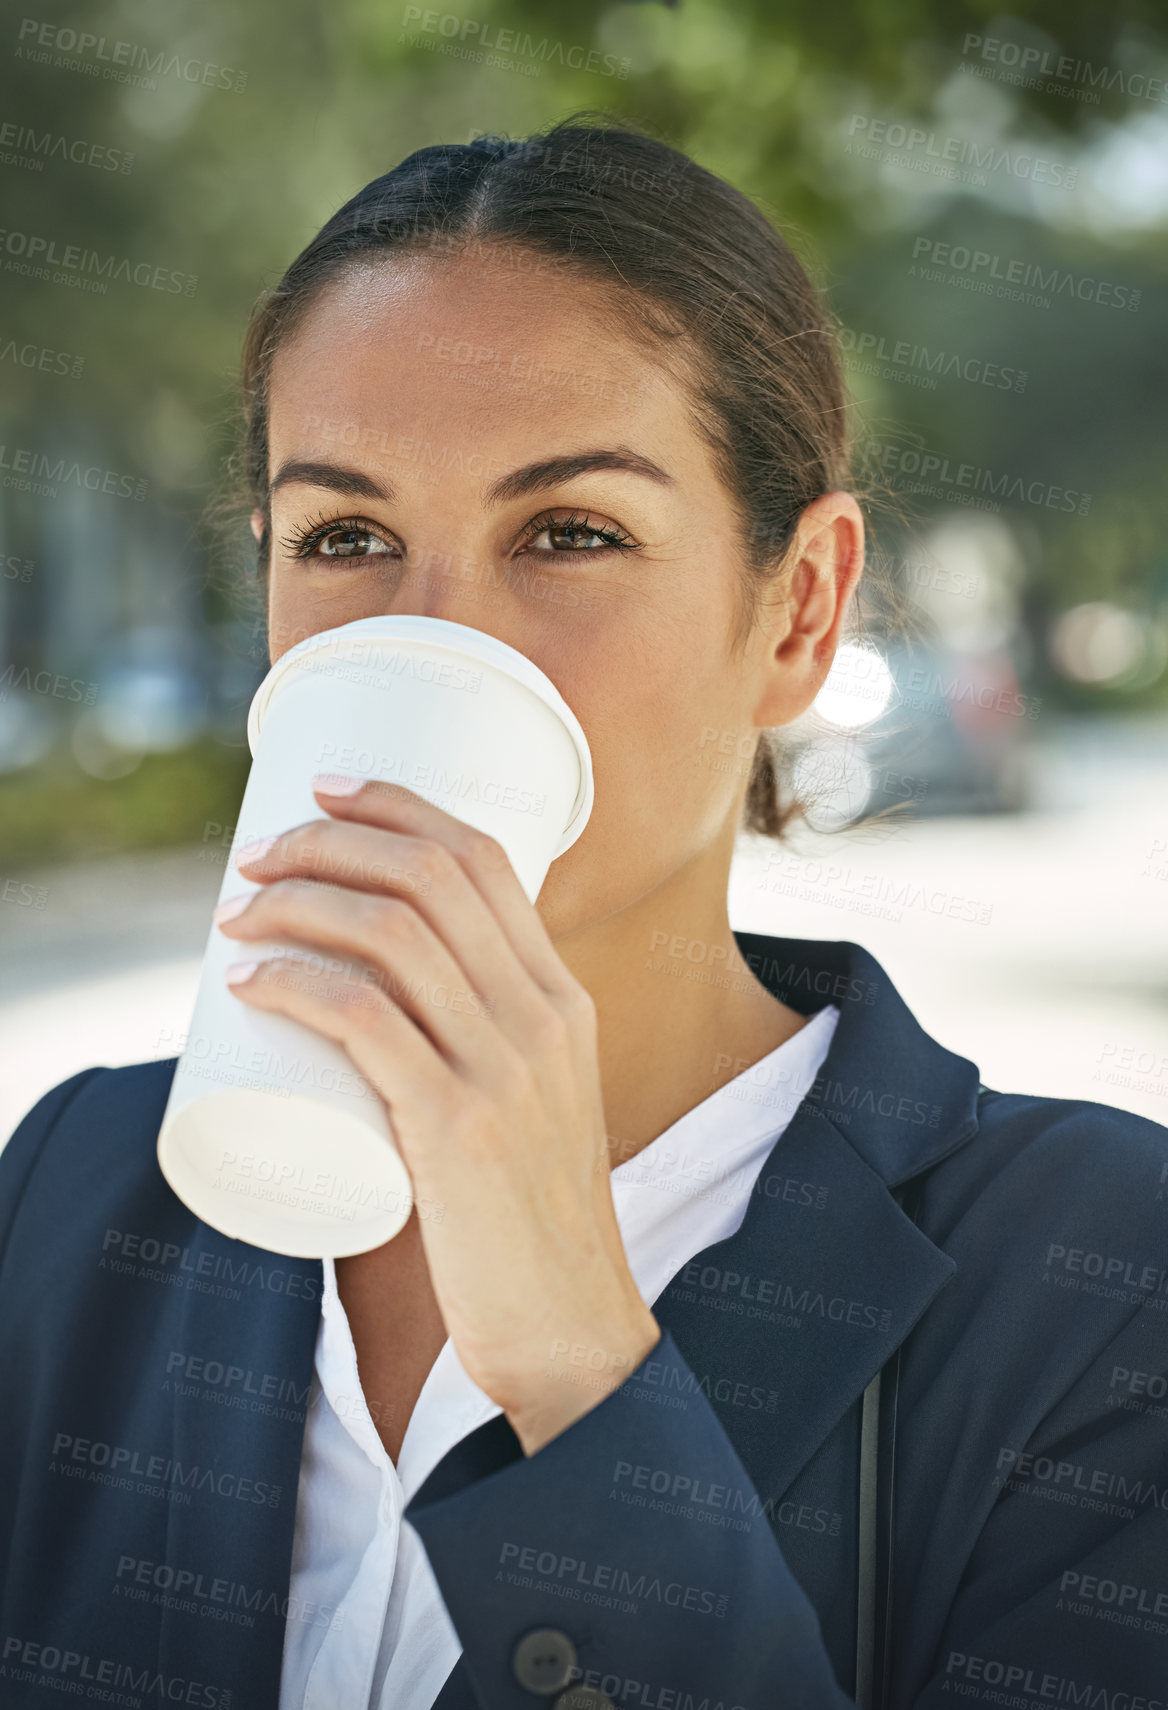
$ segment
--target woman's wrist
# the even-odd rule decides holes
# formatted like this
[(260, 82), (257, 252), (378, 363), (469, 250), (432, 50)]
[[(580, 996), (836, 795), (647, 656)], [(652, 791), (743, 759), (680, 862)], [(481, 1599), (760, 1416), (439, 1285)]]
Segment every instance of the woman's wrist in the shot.
[(557, 1338), (545, 1370), (523, 1398), (503, 1409), (527, 1457), (531, 1457), (615, 1390), (636, 1370), (661, 1339), (662, 1329), (646, 1306), (619, 1331), (607, 1326), (602, 1332), (583, 1333), (575, 1338)]

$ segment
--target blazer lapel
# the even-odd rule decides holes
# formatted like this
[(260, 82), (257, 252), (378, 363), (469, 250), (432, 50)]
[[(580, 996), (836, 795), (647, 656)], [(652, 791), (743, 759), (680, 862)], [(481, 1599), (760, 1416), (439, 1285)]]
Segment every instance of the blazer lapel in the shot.
[[(655, 1317), (669, 1328), (764, 1500), (782, 1495), (878, 1370), (888, 1361), (956, 1270), (956, 1264), (902, 1210), (890, 1191), (969, 1141), (977, 1131), (978, 1069), (925, 1034), (880, 964), (857, 944), (734, 933), (755, 976), (780, 1000), (808, 1015), (833, 1002), (841, 1014), (821, 1072), (763, 1164), (740, 1228), (681, 1267), (654, 1306)], [(743, 1406), (740, 1397), (760, 1390), (762, 1406)]]
[(889, 1359), (957, 1268), (904, 1214), (885, 1185), (834, 1126), (805, 1103), (781, 1136), (757, 1180), (743, 1223), (733, 1235), (703, 1250), (678, 1272), (654, 1305), (654, 1315), (670, 1332), (720, 1419), (763, 1501), (785, 1491), (878, 1369)]

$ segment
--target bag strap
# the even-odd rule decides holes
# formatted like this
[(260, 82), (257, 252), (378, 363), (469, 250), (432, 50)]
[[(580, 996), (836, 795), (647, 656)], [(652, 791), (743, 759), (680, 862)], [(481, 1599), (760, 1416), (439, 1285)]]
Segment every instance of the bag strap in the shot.
[[(902, 1343), (884, 1367), (878, 1370), (864, 1391), (860, 1425), (857, 1569), (857, 1602), (855, 1700), (858, 1710), (886, 1710), (891, 1663), (894, 1463)], [(899, 1207), (915, 1222), (925, 1180), (925, 1174), (891, 1191)]]
[(860, 1433), (858, 1526), (857, 1602), (855, 1701), (860, 1710), (874, 1710), (873, 1679), (876, 1664), (877, 1578), (877, 1558), (878, 1455), (880, 1436), (880, 1394), (882, 1373), (879, 1369), (864, 1391)]

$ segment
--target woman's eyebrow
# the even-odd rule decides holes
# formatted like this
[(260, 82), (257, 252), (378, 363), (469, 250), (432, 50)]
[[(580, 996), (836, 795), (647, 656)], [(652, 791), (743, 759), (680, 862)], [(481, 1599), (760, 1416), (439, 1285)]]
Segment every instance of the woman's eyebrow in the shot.
[(396, 496), (392, 486), (378, 482), (363, 472), (324, 461), (289, 459), (282, 464), (270, 483), (270, 493), (285, 485), (308, 485), (358, 497), (391, 501)]
[(650, 459), (625, 448), (591, 450), (537, 461), (520, 468), (494, 482), (484, 493), (484, 504), (488, 505), (526, 496), (545, 487), (560, 484), (583, 474), (605, 470), (637, 474), (663, 484), (674, 485), (674, 478)]
[[(584, 474), (604, 470), (637, 474), (662, 484), (675, 485), (674, 478), (650, 459), (624, 448), (602, 448), (535, 461), (499, 478), (485, 491), (483, 503), (487, 506), (530, 495), (546, 487), (562, 483)], [(393, 487), (361, 471), (325, 461), (290, 458), (283, 463), (270, 484), (271, 492), (288, 485), (309, 485), (347, 495), (390, 502), (397, 496)]]

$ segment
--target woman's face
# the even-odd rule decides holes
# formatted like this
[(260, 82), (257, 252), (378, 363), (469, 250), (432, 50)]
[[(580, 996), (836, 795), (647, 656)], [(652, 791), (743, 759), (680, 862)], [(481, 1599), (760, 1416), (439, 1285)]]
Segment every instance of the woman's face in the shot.
[(510, 266), (506, 251), (436, 260), (427, 256), (362, 264), (326, 289), (274, 359), (270, 395), (271, 536), (269, 622), (271, 660), (310, 634), (376, 614), (424, 614), (479, 628), (527, 655), (557, 686), (585, 730), (594, 763), (595, 803), (586, 830), (550, 870), (538, 906), (553, 939), (596, 924), (654, 891), (733, 840), (758, 724), (785, 722), (808, 705), (825, 673), (798, 646), (784, 669), (774, 644), (789, 625), (775, 620), (732, 653), (739, 630), (737, 518), (694, 422), (690, 400), (659, 347), (615, 331), (604, 315), (604, 294), (564, 269)]

